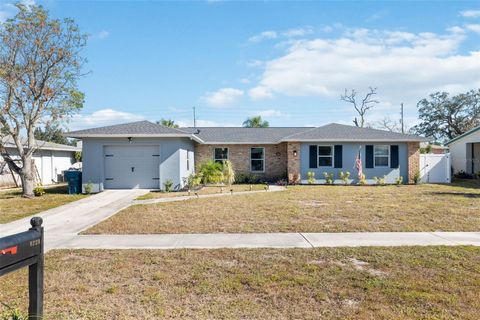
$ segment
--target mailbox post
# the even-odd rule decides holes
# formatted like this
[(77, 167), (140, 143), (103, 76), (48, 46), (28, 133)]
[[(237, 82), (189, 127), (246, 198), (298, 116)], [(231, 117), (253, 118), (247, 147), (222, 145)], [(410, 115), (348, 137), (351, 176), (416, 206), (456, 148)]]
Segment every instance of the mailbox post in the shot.
[(27, 231), (2, 238), (0, 238), (0, 276), (4, 275), (24, 267), (29, 267), (29, 320), (40, 319), (43, 317), (43, 292), (44, 270), (44, 233), (42, 225), (43, 221), (41, 217), (33, 217), (30, 222), (31, 228)]

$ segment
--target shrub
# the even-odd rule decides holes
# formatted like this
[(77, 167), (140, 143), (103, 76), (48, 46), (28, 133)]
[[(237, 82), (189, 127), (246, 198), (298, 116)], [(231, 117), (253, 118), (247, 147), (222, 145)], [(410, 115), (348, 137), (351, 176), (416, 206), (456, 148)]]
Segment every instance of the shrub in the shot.
[(191, 173), (188, 177), (186, 177), (183, 179), (184, 183), (188, 190), (189, 190), (193, 189), (199, 185), (200, 185), (202, 178), (200, 174)]
[(403, 182), (403, 176), (400, 176), (395, 179), (395, 184), (397, 185), (401, 185)]
[(308, 184), (314, 184), (315, 182), (315, 172), (310, 171), (308, 172), (307, 173), (307, 180)]
[(349, 183), (350, 172), (348, 171), (345, 172), (341, 171), (340, 174), (340, 178), (343, 182), (345, 186), (346, 185)]
[(253, 174), (238, 173), (240, 174), (236, 174), (235, 181), (236, 183), (241, 184), (257, 184), (261, 182), (261, 179), (257, 176)]
[(373, 179), (377, 185), (381, 185), (382, 186), (386, 185), (386, 176), (380, 177), (381, 178), (374, 176)]
[(235, 172), (232, 165), (231, 161), (227, 160), (226, 160), (224, 161), (223, 162), (223, 172), (222, 170), (223, 178), (223, 182), (229, 186), (231, 186), (235, 181)]
[(38, 197), (40, 197), (44, 195), (45, 194), (45, 190), (43, 186), (36, 186), (33, 191), (35, 196)]
[(210, 161), (205, 162), (200, 165), (199, 172), (202, 178), (201, 177), (201, 181), (203, 184), (214, 183), (219, 183), (223, 181), (223, 167), (221, 163), (216, 162), (212, 160), (208, 160)]
[(325, 179), (325, 183), (330, 185), (334, 183), (334, 175), (335, 174), (331, 173), (324, 172), (323, 174)]
[(421, 180), (420, 171), (417, 170), (414, 175), (413, 178), (414, 185), (415, 184), (419, 184)]
[(167, 192), (171, 192), (172, 190), (173, 184), (173, 180), (169, 179), (168, 179), (164, 182), (163, 186), (164, 184), (164, 191)]
[(367, 183), (366, 179), (366, 175), (362, 173), (359, 178), (358, 184), (361, 185), (366, 185)]
[(76, 161), (77, 162), (81, 162), (82, 160), (82, 152), (80, 151), (75, 151), (74, 156), (74, 157)]
[(87, 194), (91, 194), (93, 190), (93, 184), (89, 182), (90, 183), (87, 183), (84, 187), (85, 193)]

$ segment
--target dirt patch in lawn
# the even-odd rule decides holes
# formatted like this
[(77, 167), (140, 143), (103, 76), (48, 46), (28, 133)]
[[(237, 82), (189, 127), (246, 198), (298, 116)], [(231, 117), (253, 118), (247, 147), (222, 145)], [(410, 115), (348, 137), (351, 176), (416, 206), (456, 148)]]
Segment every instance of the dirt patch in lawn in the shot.
[(16, 220), (43, 211), (83, 198), (87, 195), (68, 195), (67, 185), (61, 185), (57, 186), (45, 187), (45, 195), (31, 199), (21, 198), (21, 190), (7, 191), (0, 191), (0, 224)]
[(330, 186), (305, 186), (289, 187), (287, 191), (204, 199), (194, 199), (180, 202), (131, 206), (85, 232), (93, 234), (137, 234), (160, 233), (233, 233), (266, 232), (321, 232), (384, 231), (480, 231), (480, 198), (471, 195), (480, 195), (480, 183), (473, 187), (469, 184), (467, 188), (463, 184), (443, 185), (414, 185), (375, 187), (369, 186), (358, 187)]
[[(54, 251), (47, 254), (45, 304), (46, 319), (149, 319), (170, 318), (193, 319), (436, 319), (477, 319), (480, 306), (480, 248), (466, 247), (409, 247), (404, 248), (256, 249), (149, 251), (130, 250), (118, 251)], [(0, 300), (25, 311), (27, 298), (26, 272), (18, 272), (0, 278)], [(382, 271), (380, 275), (369, 270)]]

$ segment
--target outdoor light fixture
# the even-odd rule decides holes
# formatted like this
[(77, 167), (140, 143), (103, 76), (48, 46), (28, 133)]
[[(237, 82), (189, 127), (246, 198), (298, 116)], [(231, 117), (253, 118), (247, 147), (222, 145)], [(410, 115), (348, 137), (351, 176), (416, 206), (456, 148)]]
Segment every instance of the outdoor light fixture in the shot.
[(128, 138), (129, 143), (132, 143), (132, 137), (128, 137), (127, 140)]
[(297, 150), (294, 150), (293, 152), (293, 156), (296, 157), (297, 155)]

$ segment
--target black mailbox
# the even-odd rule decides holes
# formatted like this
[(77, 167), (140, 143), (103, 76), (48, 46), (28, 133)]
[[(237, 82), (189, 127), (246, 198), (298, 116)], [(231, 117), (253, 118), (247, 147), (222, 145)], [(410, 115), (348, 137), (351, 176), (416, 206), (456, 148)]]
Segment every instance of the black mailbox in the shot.
[(0, 276), (27, 266), (29, 267), (29, 319), (41, 319), (43, 315), (43, 288), (44, 254), (44, 243), (42, 220), (40, 217), (33, 217), (30, 222), (32, 227), (27, 231), (2, 238), (0, 238)]

